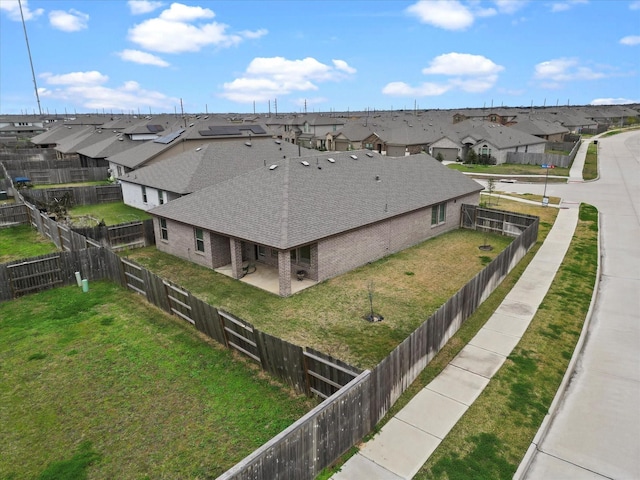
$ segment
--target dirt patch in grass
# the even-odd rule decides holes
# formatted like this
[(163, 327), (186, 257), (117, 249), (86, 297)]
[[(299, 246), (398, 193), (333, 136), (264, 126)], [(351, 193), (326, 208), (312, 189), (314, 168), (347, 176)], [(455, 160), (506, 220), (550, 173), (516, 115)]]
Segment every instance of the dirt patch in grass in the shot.
[(93, 282), (88, 294), (75, 287), (58, 288), (0, 304), (0, 366), (3, 387), (0, 391), (0, 450), (0, 478), (83, 478), (102, 479), (125, 478), (215, 478), (306, 413), (315, 403), (268, 378), (258, 367), (200, 335), (192, 326), (149, 305), (138, 296), (108, 282)]

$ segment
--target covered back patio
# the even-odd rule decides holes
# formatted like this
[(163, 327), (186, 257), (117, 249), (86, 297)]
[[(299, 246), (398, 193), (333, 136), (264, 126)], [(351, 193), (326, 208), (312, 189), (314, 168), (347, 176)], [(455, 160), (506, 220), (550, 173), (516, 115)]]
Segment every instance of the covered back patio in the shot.
[[(240, 281), (274, 294), (281, 295), (278, 267), (256, 261), (251, 263), (252, 267), (248, 269), (247, 273), (236, 280)], [(317, 284), (317, 282), (307, 277), (299, 281), (295, 273), (292, 273), (290, 281), (290, 293), (293, 294)], [(213, 270), (217, 272), (232, 278), (234, 278), (232, 264), (228, 264)]]

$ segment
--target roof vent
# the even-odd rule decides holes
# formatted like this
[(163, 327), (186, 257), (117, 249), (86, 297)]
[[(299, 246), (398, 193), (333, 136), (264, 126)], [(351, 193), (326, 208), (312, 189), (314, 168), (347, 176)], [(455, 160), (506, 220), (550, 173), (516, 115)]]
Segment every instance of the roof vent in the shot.
[(189, 127), (193, 127), (194, 125), (194, 123), (190, 123), (189, 126)]
[(279, 145), (281, 144), (281, 140), (277, 139), (276, 141), (275, 139), (275, 143)]
[(276, 164), (272, 164), (269, 168), (269, 170), (274, 170), (279, 166)]
[(252, 145), (250, 141), (248, 141), (244, 143), (246, 146), (251, 147)]
[(371, 158), (374, 156), (372, 153), (368, 152), (367, 151), (366, 155)]
[(305, 166), (309, 166), (309, 162), (307, 161), (301, 161), (300, 163)]
[(331, 163), (335, 163), (335, 159), (331, 158), (326, 159)]
[(118, 141), (124, 141), (124, 138), (122, 137), (118, 137)]
[(199, 147), (195, 149), (195, 151), (199, 151), (203, 148), (201, 147)]
[(350, 156), (352, 159), (356, 160), (358, 159), (357, 155), (350, 155)]

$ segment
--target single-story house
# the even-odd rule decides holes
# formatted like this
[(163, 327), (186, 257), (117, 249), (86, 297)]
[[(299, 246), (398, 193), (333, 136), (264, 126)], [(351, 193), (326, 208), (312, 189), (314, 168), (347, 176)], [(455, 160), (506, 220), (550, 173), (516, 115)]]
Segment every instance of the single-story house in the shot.
[[(184, 152), (119, 176), (117, 181), (121, 184), (124, 203), (139, 209), (147, 210), (192, 193), (203, 188), (220, 183), (259, 167), (269, 165), (286, 157), (294, 157), (312, 155), (318, 152), (275, 139), (260, 137), (251, 140), (241, 139), (227, 140), (195, 146)], [(149, 148), (157, 143), (145, 142)]]
[(302, 270), (309, 279), (320, 282), (460, 226), (461, 204), (478, 204), (481, 185), (462, 174), (448, 168), (426, 154), (395, 158), (364, 150), (347, 152), (326, 152), (315, 157), (283, 158), (189, 195), (149, 210), (154, 219), (157, 249), (214, 269), (230, 265), (231, 276), (241, 278), (243, 274), (243, 262), (250, 261), (277, 269), (280, 296), (289, 296), (292, 291), (292, 277)]

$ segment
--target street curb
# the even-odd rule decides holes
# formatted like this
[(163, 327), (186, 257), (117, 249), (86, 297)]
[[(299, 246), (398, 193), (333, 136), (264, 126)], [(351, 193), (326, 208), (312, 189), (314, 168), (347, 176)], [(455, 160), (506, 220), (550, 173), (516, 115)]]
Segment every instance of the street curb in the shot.
[(574, 375), (579, 358), (586, 342), (594, 308), (598, 295), (600, 281), (601, 267), (601, 215), (598, 211), (598, 262), (593, 292), (590, 304), (581, 333), (564, 376), (549, 409), (517, 470), (512, 478), (515, 480), (520, 480), (524, 479), (539, 449), (540, 445), (546, 436), (557, 412), (565, 396), (566, 390)]

